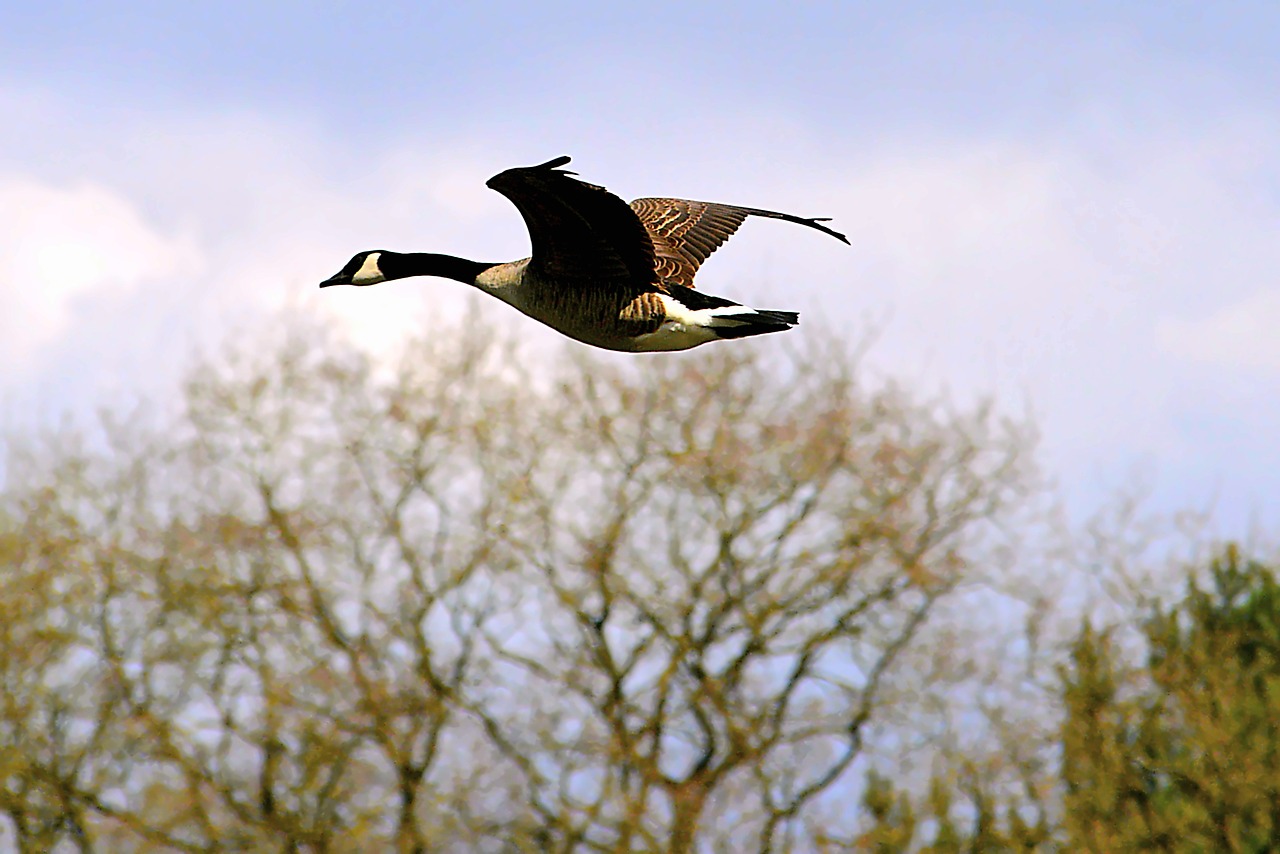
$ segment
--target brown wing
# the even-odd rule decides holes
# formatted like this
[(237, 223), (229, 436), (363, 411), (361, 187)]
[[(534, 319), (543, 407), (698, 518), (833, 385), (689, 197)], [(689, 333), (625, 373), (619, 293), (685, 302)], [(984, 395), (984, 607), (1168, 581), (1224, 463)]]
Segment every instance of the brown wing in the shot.
[(779, 219), (812, 227), (848, 243), (846, 236), (820, 224), (828, 218), (809, 219), (772, 211), (721, 204), (669, 198), (642, 198), (631, 201), (631, 207), (648, 231), (653, 243), (659, 279), (692, 288), (695, 274), (703, 262), (736, 231), (749, 215)]
[(530, 268), (544, 276), (586, 284), (630, 282), (637, 285), (656, 284), (653, 242), (636, 215), (626, 203), (603, 188), (570, 177), (572, 173), (557, 168), (568, 163), (571, 158), (564, 156), (537, 166), (513, 168), (492, 177), (486, 185), (507, 197), (522, 214), (530, 234), (532, 245)]

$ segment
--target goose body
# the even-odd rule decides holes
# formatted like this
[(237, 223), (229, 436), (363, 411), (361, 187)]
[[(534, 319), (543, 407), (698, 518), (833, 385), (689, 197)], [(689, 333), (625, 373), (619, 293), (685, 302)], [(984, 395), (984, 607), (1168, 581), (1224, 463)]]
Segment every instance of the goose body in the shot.
[(357, 254), (336, 274), (319, 287), (346, 284), (362, 286), (410, 276), (437, 276), (471, 284), (569, 337), (589, 345), (626, 352), (681, 351), (711, 341), (787, 330), (798, 323), (797, 313), (755, 309), (695, 290), (692, 282), (699, 267), (750, 215), (780, 219), (812, 227), (848, 243), (845, 236), (821, 224), (826, 220), (802, 218), (767, 210), (668, 198), (642, 198), (628, 204), (601, 187), (578, 180), (562, 168), (571, 158), (561, 157), (538, 166), (509, 169), (491, 178), (486, 185), (508, 197), (522, 214), (532, 238), (531, 257), (504, 263), (479, 262), (447, 255), (369, 250)]

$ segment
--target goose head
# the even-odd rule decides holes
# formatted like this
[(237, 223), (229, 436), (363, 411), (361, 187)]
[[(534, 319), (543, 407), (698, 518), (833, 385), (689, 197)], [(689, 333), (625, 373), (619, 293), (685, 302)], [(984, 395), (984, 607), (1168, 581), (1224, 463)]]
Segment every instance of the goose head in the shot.
[(382, 267), (383, 257), (395, 254), (380, 250), (369, 250), (358, 253), (349, 260), (338, 273), (320, 283), (320, 288), (336, 285), (346, 285), (367, 286), (377, 284), (395, 276), (388, 274)]

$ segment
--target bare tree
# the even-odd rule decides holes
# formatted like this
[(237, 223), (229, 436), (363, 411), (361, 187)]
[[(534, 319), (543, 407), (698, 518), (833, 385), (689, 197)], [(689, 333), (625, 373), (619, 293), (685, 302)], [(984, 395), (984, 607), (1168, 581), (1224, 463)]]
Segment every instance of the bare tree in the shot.
[[(724, 351), (705, 360), (650, 362), (632, 373), (585, 361), (560, 389), (561, 404), (529, 498), (539, 523), (519, 544), (526, 604), (518, 621), (493, 622), (484, 633), (494, 661), (510, 666), (504, 677), (485, 681), (470, 705), (504, 755), (524, 776), (543, 844), (604, 850), (691, 850), (695, 839), (721, 840), (728, 850), (787, 848), (802, 835), (809, 805), (844, 778), (862, 753), (869, 726), (893, 710), (881, 689), (897, 658), (916, 636), (934, 605), (960, 583), (990, 520), (1017, 494), (1018, 441), (993, 429), (984, 415), (946, 421), (891, 392), (861, 394), (839, 353), (814, 349), (783, 366), (767, 364), (747, 351)], [(529, 686), (517, 711), (497, 698), (512, 684)]]
[(939, 675), (899, 672), (933, 613), (989, 557), (996, 526), (1024, 491), (1023, 438), (982, 411), (959, 415), (856, 384), (849, 355), (829, 342), (771, 362), (762, 347), (635, 361), (582, 356), (539, 367), (491, 334), (414, 341), (395, 365), (380, 365), (310, 328), (273, 343), (240, 346), (195, 368), (174, 413), (107, 417), (98, 433), (14, 437), (0, 509), (0, 664), (5, 680), (0, 740), (0, 809), (20, 850), (366, 850), (797, 850), (852, 831), (847, 792), (861, 780), (868, 741), (890, 739), (895, 720), (946, 685)]

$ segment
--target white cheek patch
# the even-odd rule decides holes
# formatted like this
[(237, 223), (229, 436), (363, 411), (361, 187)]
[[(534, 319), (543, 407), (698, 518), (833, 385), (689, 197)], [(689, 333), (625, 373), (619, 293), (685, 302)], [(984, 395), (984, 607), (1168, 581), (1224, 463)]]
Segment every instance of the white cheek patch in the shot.
[(379, 283), (386, 280), (377, 263), (381, 253), (374, 252), (367, 255), (360, 268), (352, 277), (353, 284), (360, 285), (367, 285)]

